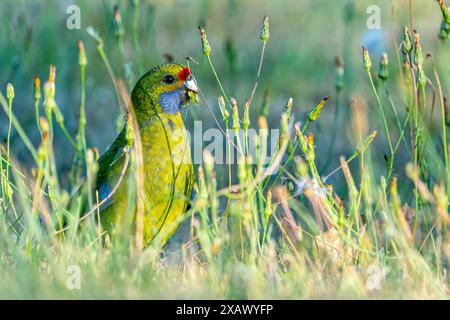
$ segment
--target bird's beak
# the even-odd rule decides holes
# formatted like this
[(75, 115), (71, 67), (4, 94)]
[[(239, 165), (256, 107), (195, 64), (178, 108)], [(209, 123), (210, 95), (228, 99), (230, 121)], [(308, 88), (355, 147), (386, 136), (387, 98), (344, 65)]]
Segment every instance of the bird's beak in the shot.
[(184, 94), (185, 92), (184, 99), (184, 103), (186, 103), (189, 101), (193, 103), (194, 104), (198, 104), (198, 88), (194, 79), (192, 75), (188, 75), (185, 81), (184, 82)]
[(184, 87), (189, 91), (196, 93), (198, 92), (198, 89), (194, 79), (190, 74), (185, 81), (184, 83)]

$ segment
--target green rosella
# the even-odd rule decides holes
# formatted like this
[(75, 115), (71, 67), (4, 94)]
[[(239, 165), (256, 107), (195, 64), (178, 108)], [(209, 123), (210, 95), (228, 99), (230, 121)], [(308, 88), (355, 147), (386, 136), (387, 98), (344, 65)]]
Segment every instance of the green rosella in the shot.
[[(158, 242), (164, 244), (172, 235), (178, 227), (178, 218), (186, 211), (195, 179), (191, 155), (189, 138), (182, 119), (181, 107), (189, 101), (190, 97), (196, 97), (197, 87), (189, 69), (179, 64), (167, 63), (153, 68), (139, 80), (132, 91), (131, 100), (133, 104), (140, 135), (143, 165), (144, 223), (144, 244), (149, 244), (159, 233)], [(107, 151), (100, 157), (96, 185), (100, 206), (100, 220), (103, 228), (112, 236), (136, 219), (136, 191), (132, 191), (136, 173), (130, 169), (128, 152), (134, 152), (129, 137), (131, 123), (128, 123)]]

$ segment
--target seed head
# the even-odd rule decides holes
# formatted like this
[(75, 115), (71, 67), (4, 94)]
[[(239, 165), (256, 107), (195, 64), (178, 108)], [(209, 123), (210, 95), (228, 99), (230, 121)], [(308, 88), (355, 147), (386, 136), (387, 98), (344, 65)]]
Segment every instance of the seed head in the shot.
[(414, 31), (414, 49), (415, 47), (414, 54), (414, 63), (416, 64), (418, 71), (418, 81), (419, 83), (423, 88), (426, 84), (426, 78), (423, 66), (423, 62), (424, 62), (422, 50), (420, 42), (420, 37), (419, 33), (415, 30)]
[(448, 23), (450, 23), (450, 15), (447, 7), (444, 2), (444, 0), (437, 0), (438, 3), (440, 7), (444, 21)]
[(415, 30), (413, 31), (414, 35), (414, 63), (416, 64), (418, 68), (422, 68), (423, 64), (423, 57), (422, 50), (420, 42), (420, 37), (419, 33)]
[(243, 121), (243, 125), (244, 129), (248, 129), (250, 125), (250, 117), (249, 110), (250, 104), (248, 98), (245, 103), (244, 110)]
[(233, 109), (232, 118), (233, 122), (232, 125), (233, 130), (235, 131), (239, 130), (240, 126), (239, 111), (238, 113), (237, 102), (234, 98), (231, 97), (230, 100)]
[(12, 84), (10, 83), (8, 83), (6, 89), (6, 94), (8, 101), (12, 101), (14, 98), (14, 88)]
[(44, 117), (40, 117), (39, 120), (39, 125), (41, 129), (42, 133), (42, 137), (44, 142), (48, 139), (49, 131), (49, 124), (46, 118)]
[(48, 81), (53, 84), (55, 84), (56, 70), (55, 66), (54, 65), (50, 65), (50, 70), (49, 77)]
[(50, 67), (50, 72), (48, 81), (44, 84), (44, 107), (47, 113), (51, 112), (55, 107), (56, 104), (55, 99), (55, 85), (56, 69), (52, 64)]
[(97, 147), (93, 147), (91, 148), (93, 152), (95, 157), (95, 161), (97, 161), (100, 157), (100, 153)]
[(286, 114), (287, 116), (288, 122), (289, 120), (291, 115), (293, 103), (293, 98), (289, 98), (283, 110), (283, 114)]
[(403, 60), (402, 67), (405, 78), (405, 83), (406, 85), (410, 85), (411, 83), (410, 64), (407, 57), (407, 52), (404, 50), (402, 50), (402, 54)]
[(268, 126), (266, 117), (262, 116), (259, 116), (258, 121), (258, 127), (262, 130), (267, 130), (268, 128)]
[(299, 177), (307, 177), (308, 175), (308, 167), (304, 160), (299, 156), (295, 156), (294, 159), (294, 161), (296, 172), (297, 173)]
[(374, 131), (368, 136), (359, 144), (354, 153), (352, 156), (352, 158), (358, 156), (362, 153), (366, 151), (376, 137), (377, 135), (377, 131)]
[(36, 101), (40, 100), (41, 96), (40, 83), (40, 79), (39, 77), (35, 77), (34, 82), (34, 97)]
[(218, 99), (218, 103), (220, 111), (222, 115), (223, 120), (224, 122), (228, 122), (229, 117), (229, 113), (226, 107), (225, 100), (223, 96), (220, 96)]
[(86, 161), (88, 165), (90, 165), (94, 163), (95, 159), (94, 153), (92, 149), (90, 148), (89, 147), (86, 151)]
[(289, 122), (288, 117), (286, 113), (283, 113), (281, 116), (281, 135), (284, 136), (288, 135), (289, 129)]
[(378, 75), (380, 79), (384, 81), (387, 80), (388, 76), (389, 76), (388, 67), (388, 57), (387, 53), (383, 52), (380, 62), (378, 70)]
[(80, 66), (84, 66), (87, 65), (87, 59), (85, 51), (84, 43), (80, 40), (78, 42), (79, 60), (79, 64)]
[(55, 102), (53, 106), (53, 111), (55, 115), (55, 119), (58, 124), (63, 125), (64, 121), (64, 117), (57, 104)]
[(303, 134), (298, 123), (294, 123), (294, 128), (296, 136), (297, 136), (298, 142), (300, 146), (303, 153), (305, 154), (307, 153), (308, 145), (306, 137)]
[(363, 63), (364, 69), (368, 72), (370, 72), (371, 64), (372, 66), (371, 61), (369, 53), (366, 47), (362, 47)]
[(289, 138), (289, 124), (288, 117), (286, 113), (282, 113), (281, 118), (281, 122), (280, 126), (281, 128), (281, 132), (278, 141), (278, 147), (280, 148), (284, 142), (288, 140)]
[(298, 137), (302, 135), (302, 133), (298, 123), (294, 123), (294, 127), (295, 133)]
[(203, 54), (208, 57), (210, 55), (211, 49), (211, 48), (207, 39), (205, 30), (204, 29), (202, 26), (197, 27), (199, 28), (201, 39), (202, 46), (203, 50)]
[(264, 16), (263, 19), (261, 29), (260, 38), (264, 43), (268, 40), (270, 35), (269, 30), (269, 20), (268, 16)]
[(407, 27), (405, 26), (404, 25), (403, 34), (403, 46), (404, 48), (408, 53), (412, 51), (413, 47), (412, 48), (411, 38)]
[(203, 156), (204, 164), (206, 172), (210, 178), (213, 174), (214, 166), (214, 159), (211, 153), (208, 149), (205, 149), (203, 152)]
[(310, 113), (308, 117), (308, 120), (311, 122), (316, 120), (325, 104), (328, 100), (329, 99), (326, 95), (320, 102)]

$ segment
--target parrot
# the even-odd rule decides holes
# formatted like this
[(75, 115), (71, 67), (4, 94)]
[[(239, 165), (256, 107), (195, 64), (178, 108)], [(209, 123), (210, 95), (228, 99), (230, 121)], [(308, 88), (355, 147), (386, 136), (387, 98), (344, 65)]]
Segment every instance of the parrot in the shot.
[[(131, 94), (131, 99), (140, 136), (142, 154), (143, 180), (142, 186), (145, 202), (143, 210), (143, 231), (144, 245), (148, 246), (157, 235), (159, 244), (163, 246), (175, 232), (179, 224), (179, 217), (187, 210), (195, 179), (190, 147), (189, 134), (185, 127), (180, 109), (197, 96), (197, 86), (189, 68), (180, 64), (166, 63), (151, 69), (138, 80)], [(126, 153), (133, 153), (132, 141), (129, 137), (131, 124), (127, 120), (125, 126), (106, 152), (97, 160), (98, 166), (95, 188), (97, 200), (100, 205), (98, 219), (103, 229), (112, 238), (116, 232), (123, 230), (128, 221), (136, 222), (136, 205), (129, 205), (134, 200), (131, 187), (136, 173), (131, 170)]]

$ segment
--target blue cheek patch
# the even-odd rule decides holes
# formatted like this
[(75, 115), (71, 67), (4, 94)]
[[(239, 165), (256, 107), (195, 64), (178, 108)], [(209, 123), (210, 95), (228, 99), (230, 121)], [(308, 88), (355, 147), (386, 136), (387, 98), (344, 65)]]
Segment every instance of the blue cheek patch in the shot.
[(161, 107), (165, 113), (174, 114), (179, 113), (181, 110), (182, 101), (181, 100), (181, 95), (183, 88), (179, 88), (179, 89), (161, 94), (159, 101)]

